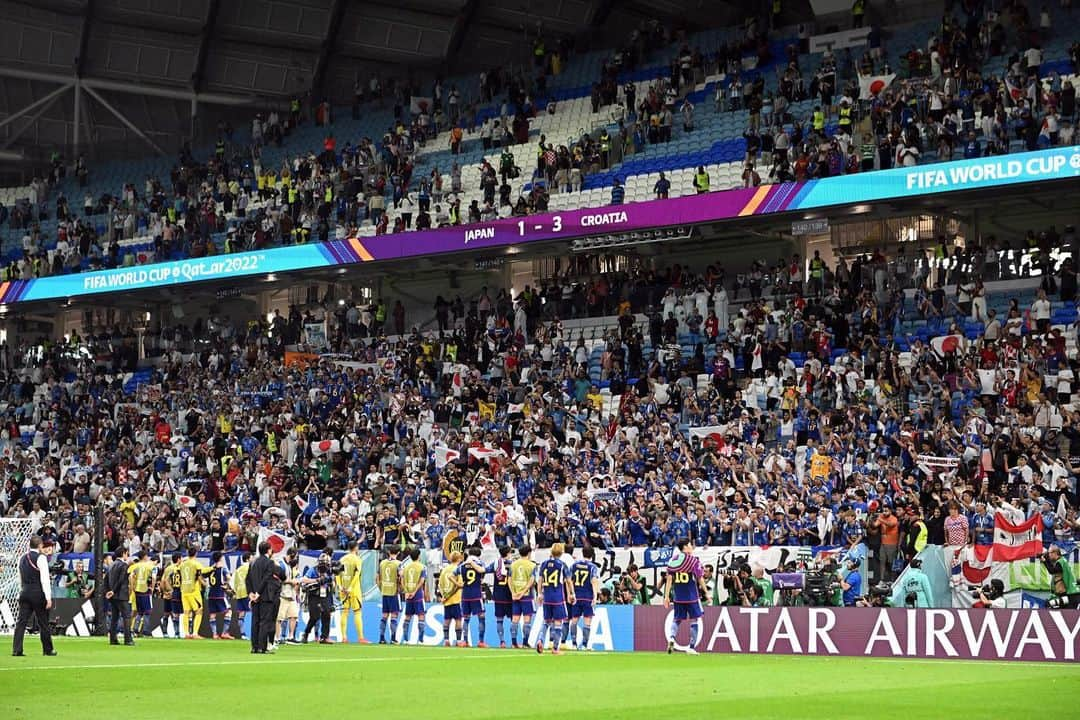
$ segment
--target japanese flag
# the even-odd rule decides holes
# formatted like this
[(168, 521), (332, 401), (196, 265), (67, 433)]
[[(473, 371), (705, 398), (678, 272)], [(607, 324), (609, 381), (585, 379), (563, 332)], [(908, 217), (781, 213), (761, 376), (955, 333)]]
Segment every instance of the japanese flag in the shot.
[(188, 509), (196, 507), (197, 502), (196, 498), (192, 496), (188, 495), (182, 495), (178, 496), (179, 507), (190, 508)]
[(336, 453), (341, 451), (340, 442), (336, 440), (329, 440), (313, 441), (310, 446), (313, 456), (318, 457), (330, 453)]
[(701, 501), (705, 503), (706, 507), (710, 509), (716, 505), (717, 494), (715, 489), (710, 487), (702, 491), (699, 497)]
[(259, 528), (259, 537), (258, 539), (260, 544), (265, 541), (270, 543), (272, 556), (276, 559), (285, 554), (295, 543), (294, 539), (283, 534), (266, 528)]
[(866, 100), (875, 98), (889, 86), (895, 78), (895, 73), (891, 73), (886, 75), (873, 75), (859, 76), (860, 88), (860, 98)]
[(482, 461), (494, 459), (505, 455), (504, 451), (499, 448), (494, 448), (494, 449), (481, 446), (470, 447), (468, 451), (469, 456)]
[(433, 448), (434, 457), (436, 468), (442, 470), (446, 465), (460, 457), (460, 453), (443, 445), (438, 445)]

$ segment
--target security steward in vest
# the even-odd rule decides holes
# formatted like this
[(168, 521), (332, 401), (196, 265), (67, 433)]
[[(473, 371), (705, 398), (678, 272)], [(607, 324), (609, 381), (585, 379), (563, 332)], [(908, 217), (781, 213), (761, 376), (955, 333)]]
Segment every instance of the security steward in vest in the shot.
[(698, 194), (703, 194), (709, 192), (710, 186), (710, 175), (705, 171), (704, 166), (699, 166), (693, 180), (693, 186)]
[(41, 551), (42, 538), (34, 535), (30, 540), (29, 551), (19, 559), (18, 564), (20, 578), (19, 611), (13, 637), (12, 655), (16, 657), (24, 657), (23, 646), (24, 635), (31, 615), (36, 618), (44, 656), (58, 655), (53, 648), (51, 633), (49, 628), (47, 611), (52, 608), (52, 598), (47, 556)]
[(603, 170), (609, 168), (611, 143), (610, 136), (607, 129), (603, 128), (599, 137), (601, 162)]
[(851, 135), (852, 127), (852, 109), (845, 99), (841, 104), (838, 111), (839, 117), (838, 121), (839, 129), (843, 134)]
[(812, 126), (814, 132), (820, 135), (824, 135), (825, 123), (825, 115), (820, 106), (815, 106), (812, 115)]

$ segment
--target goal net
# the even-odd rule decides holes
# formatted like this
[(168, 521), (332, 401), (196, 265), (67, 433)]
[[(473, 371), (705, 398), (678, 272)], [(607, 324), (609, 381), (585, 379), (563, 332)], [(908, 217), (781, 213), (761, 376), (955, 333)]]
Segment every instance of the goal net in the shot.
[(18, 564), (21, 557), (29, 551), (29, 544), (32, 533), (32, 525), (30, 519), (18, 519), (0, 518), (0, 634), (13, 634), (18, 612), (18, 602), (21, 586)]

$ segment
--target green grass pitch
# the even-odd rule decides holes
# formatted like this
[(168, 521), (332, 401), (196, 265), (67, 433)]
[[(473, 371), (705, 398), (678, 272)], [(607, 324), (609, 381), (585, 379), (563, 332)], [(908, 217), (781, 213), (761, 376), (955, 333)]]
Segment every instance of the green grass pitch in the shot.
[(539, 718), (657, 719), (728, 718), (853, 718), (885, 716), (907, 720), (953, 716), (984, 718), (1080, 718), (1080, 664), (1054, 664), (737, 655), (669, 655), (654, 653), (567, 653), (560, 657), (528, 651), (338, 645), (287, 646), (273, 656), (251, 656), (247, 642), (143, 640), (134, 648), (109, 646), (104, 639), (59, 638), (57, 658), (42, 657), (37, 637), (28, 637), (26, 657), (12, 658), (5, 644), (0, 660), (0, 711), (4, 719), (129, 719), (173, 717), (188, 720), (354, 717), (385, 720), (425, 718), (429, 720)]

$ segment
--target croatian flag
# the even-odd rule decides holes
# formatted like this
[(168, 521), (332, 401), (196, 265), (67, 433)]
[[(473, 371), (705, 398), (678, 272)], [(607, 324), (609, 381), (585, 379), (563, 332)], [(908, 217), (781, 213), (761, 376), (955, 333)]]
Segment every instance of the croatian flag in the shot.
[(1004, 81), (1009, 97), (1014, 105), (1018, 104), (1024, 98), (1026, 94), (1024, 89), (1013, 82), (1012, 78), (1009, 74), (1005, 74)]
[(320, 505), (318, 497), (316, 493), (309, 493), (306, 499), (298, 495), (293, 499), (303, 515), (309, 516), (313, 515), (319, 509)]
[(896, 77), (895, 73), (891, 73), (886, 75), (873, 75), (859, 76), (860, 88), (860, 98), (864, 100), (874, 99), (890, 85)]
[(991, 559), (995, 562), (1010, 562), (1040, 556), (1043, 552), (1042, 532), (1044, 528), (1042, 517), (1037, 514), (1017, 524), (1010, 522), (1002, 513), (995, 514), (995, 528), (993, 544), (988, 546), (974, 546), (975, 557), (981, 562)]

